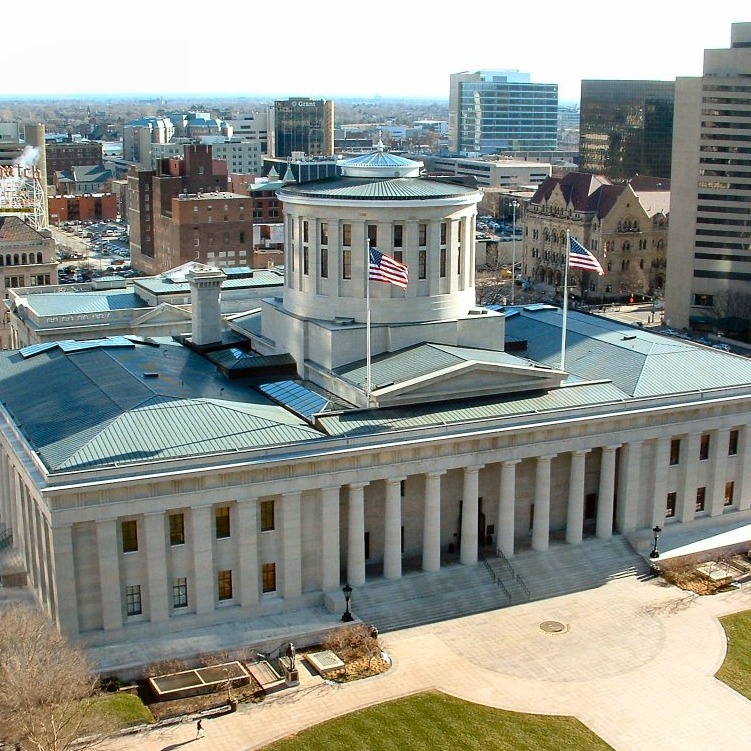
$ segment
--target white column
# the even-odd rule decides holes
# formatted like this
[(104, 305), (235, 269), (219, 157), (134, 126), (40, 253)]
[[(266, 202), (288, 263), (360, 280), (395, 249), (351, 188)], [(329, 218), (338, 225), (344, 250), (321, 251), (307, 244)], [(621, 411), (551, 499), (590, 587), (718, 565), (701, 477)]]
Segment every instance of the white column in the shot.
[(539, 456), (536, 461), (535, 494), (535, 501), (533, 517), (532, 542), (532, 548), (536, 551), (546, 551), (549, 546), (550, 504), (550, 476), (552, 456)]
[(401, 496), (401, 481), (405, 478), (388, 478), (386, 482), (385, 513), (384, 542), (384, 578), (389, 579), (397, 579), (402, 576), (401, 532), (402, 519)]
[(573, 545), (581, 544), (583, 538), (585, 462), (588, 450), (576, 450), (571, 453), (571, 460), (567, 509), (566, 542)]
[(215, 608), (217, 585), (217, 573), (214, 568), (213, 552), (212, 507), (208, 506), (193, 507), (190, 513), (191, 542), (193, 553), (193, 590), (196, 614), (212, 612)]
[(440, 471), (426, 473), (425, 480), (423, 522), (423, 552), (422, 567), (424, 571), (435, 572), (440, 570), (440, 559), (441, 545), (440, 541), (441, 521), (441, 476), (446, 472)]
[(692, 521), (695, 517), (696, 507), (697, 477), (698, 463), (697, 459), (699, 455), (701, 435), (693, 432), (685, 437), (687, 450), (680, 468), (680, 482), (677, 501), (676, 515), (679, 520), (684, 523)]
[(660, 438), (654, 441), (653, 479), (651, 511), (651, 527), (663, 525), (665, 520), (667, 497), (667, 477), (670, 453), (671, 438)]
[(123, 589), (120, 578), (118, 537), (117, 532), (117, 521), (110, 519), (96, 522), (96, 532), (100, 585), (100, 593), (103, 627), (104, 631), (122, 628), (123, 616), (123, 608), (122, 603)]
[(720, 430), (712, 431), (710, 441), (710, 460), (711, 464), (709, 473), (710, 481), (707, 489), (709, 497), (709, 516), (720, 516), (724, 511), (725, 487), (727, 480), (727, 460), (729, 432), (726, 428)]
[(749, 435), (749, 426), (745, 425), (740, 428), (739, 439), (739, 454), (737, 458), (739, 462), (739, 467), (736, 477), (737, 500), (739, 510), (748, 510), (751, 506), (751, 484), (748, 475), (751, 470), (751, 435)]
[(520, 460), (506, 460), (501, 463), (498, 515), (497, 521), (496, 548), (501, 551), (506, 558), (514, 557), (515, 535), (515, 528), (516, 466)]
[(258, 510), (258, 503), (256, 498), (238, 500), (236, 507), (236, 515), (239, 541), (238, 550), (238, 559), (240, 583), (239, 596), (239, 604), (244, 607), (255, 605), (259, 602), (260, 595), (259, 576), (259, 564), (258, 555), (259, 547), (257, 514)]
[(146, 558), (148, 577), (148, 587), (149, 617), (152, 622), (160, 622), (168, 619), (170, 615), (170, 592), (168, 580), (166, 556), (166, 538), (164, 513), (162, 511), (144, 514)]
[(39, 552), (40, 570), (41, 579), (40, 583), (43, 603), (48, 613), (50, 612), (51, 590), (50, 564), (49, 559), (49, 551), (47, 535), (47, 522), (46, 518), (39, 507), (35, 504), (36, 523), (37, 535), (37, 547)]
[(323, 592), (332, 592), (340, 588), (341, 553), (340, 548), (340, 486), (322, 487), (320, 494), (322, 531), (321, 544), (322, 564), (321, 577), (321, 588)]
[(10, 501), (8, 489), (8, 461), (4, 450), (0, 449), (0, 521), (7, 529), (11, 529), (10, 505)]
[(617, 521), (619, 532), (628, 533), (637, 529), (639, 513), (639, 503), (641, 488), (641, 468), (642, 442), (628, 442), (621, 448), (621, 458), (618, 481), (618, 498)]
[(601, 460), (596, 523), (596, 536), (601, 539), (611, 539), (613, 530), (614, 506), (615, 476), (616, 451), (618, 447), (617, 445), (601, 447)]
[(365, 483), (349, 484), (348, 523), (347, 579), (350, 586), (362, 586), (365, 582), (364, 509), (364, 491)]
[(60, 630), (70, 636), (77, 636), (79, 632), (79, 625), (77, 611), (76, 583), (74, 565), (74, 557), (72, 533), (72, 525), (51, 528), (51, 545), (52, 543), (54, 599), (56, 607), (56, 620)]
[(475, 564), (478, 559), (478, 506), (479, 472), (483, 465), (479, 465), (464, 468), (463, 475), (463, 491), (462, 520), (460, 550), (460, 563), (467, 565)]
[(283, 598), (288, 599), (299, 598), (302, 592), (302, 552), (301, 529), (301, 494), (297, 492), (282, 494), (282, 522), (283, 556), (282, 565), (283, 575), (282, 580)]

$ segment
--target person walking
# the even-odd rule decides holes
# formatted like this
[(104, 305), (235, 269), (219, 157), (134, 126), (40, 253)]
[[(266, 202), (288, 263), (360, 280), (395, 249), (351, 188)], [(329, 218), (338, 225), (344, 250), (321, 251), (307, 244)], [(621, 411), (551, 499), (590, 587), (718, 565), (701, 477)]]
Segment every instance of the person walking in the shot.
[(202, 719), (197, 720), (196, 729), (196, 738), (200, 738), (204, 737), (204, 732), (202, 724)]

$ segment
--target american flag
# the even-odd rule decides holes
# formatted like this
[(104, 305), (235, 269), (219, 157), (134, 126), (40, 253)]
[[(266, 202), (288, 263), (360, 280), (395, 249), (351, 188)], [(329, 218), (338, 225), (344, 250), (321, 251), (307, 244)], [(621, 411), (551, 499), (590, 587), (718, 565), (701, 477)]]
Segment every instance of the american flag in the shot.
[(604, 275), (604, 270), (594, 255), (577, 241), (572, 237), (570, 237), (569, 252), (569, 267), (581, 269), (588, 271), (595, 271), (600, 275)]
[(375, 248), (370, 248), (369, 277), (370, 280), (394, 284), (402, 288), (406, 288), (408, 284), (408, 267), (392, 258), (382, 253)]

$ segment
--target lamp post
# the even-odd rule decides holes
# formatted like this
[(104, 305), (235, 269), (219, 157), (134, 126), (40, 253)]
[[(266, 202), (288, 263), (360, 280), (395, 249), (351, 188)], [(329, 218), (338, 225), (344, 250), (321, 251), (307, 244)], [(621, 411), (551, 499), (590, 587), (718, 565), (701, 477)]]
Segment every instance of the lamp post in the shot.
[(657, 548), (658, 541), (660, 534), (662, 530), (659, 526), (656, 526), (652, 529), (654, 537), (654, 545), (652, 550), (650, 553), (650, 558), (654, 559), (659, 558), (660, 554)]
[(512, 283), (511, 296), (511, 304), (514, 305), (515, 285), (515, 275), (516, 237), (516, 210), (520, 205), (517, 200), (512, 200), (511, 204), (512, 212), (512, 268), (511, 279)]
[(345, 599), (345, 611), (341, 619), (344, 622), (350, 622), (354, 620), (353, 615), (351, 614), (349, 605), (352, 593), (352, 587), (347, 583), (342, 589)]

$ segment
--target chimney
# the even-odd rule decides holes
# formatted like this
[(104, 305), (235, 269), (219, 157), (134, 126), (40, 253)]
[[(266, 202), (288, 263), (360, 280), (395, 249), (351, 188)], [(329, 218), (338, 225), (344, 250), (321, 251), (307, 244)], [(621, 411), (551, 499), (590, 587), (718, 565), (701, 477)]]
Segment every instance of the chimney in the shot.
[(198, 346), (204, 346), (221, 342), (222, 336), (221, 310), (220, 306), (221, 286), (226, 277), (221, 269), (203, 267), (201, 270), (192, 269), (186, 275), (191, 291), (192, 343)]

